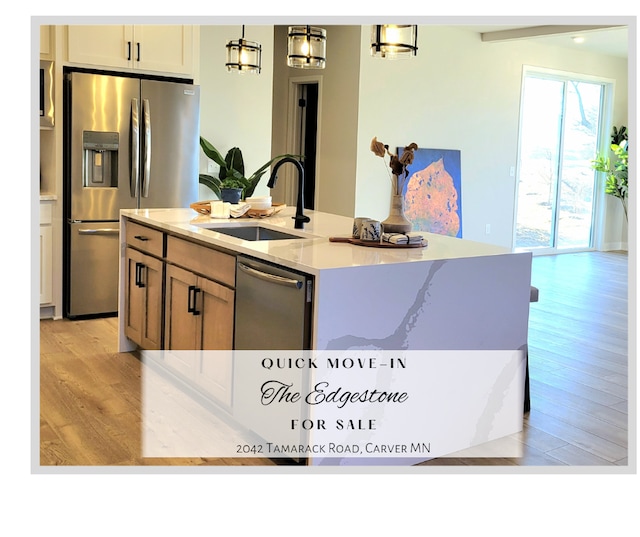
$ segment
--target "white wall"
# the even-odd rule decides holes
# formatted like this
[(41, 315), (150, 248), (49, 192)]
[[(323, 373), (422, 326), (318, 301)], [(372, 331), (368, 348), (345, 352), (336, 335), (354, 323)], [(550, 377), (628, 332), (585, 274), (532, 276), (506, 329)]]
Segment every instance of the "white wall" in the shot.
[(356, 158), (358, 135), (358, 106), (354, 104), (358, 99), (359, 89), (359, 74), (361, 57), (348, 51), (357, 51), (360, 42), (361, 26), (327, 26), (327, 64), (321, 90), (320, 115), (320, 131), (318, 167), (318, 202), (317, 206), (319, 210), (347, 216), (353, 216), (356, 203)]
[[(416, 142), (421, 147), (461, 150), (463, 237), (511, 248), (515, 205), (515, 179), (509, 176), (510, 167), (517, 165), (520, 94), (523, 65), (532, 65), (616, 80), (613, 124), (627, 124), (627, 60), (543, 45), (534, 40), (482, 43), (478, 34), (457, 26), (419, 26), (418, 57), (394, 62), (372, 58), (369, 52), (370, 26), (363, 26), (361, 32), (354, 26), (327, 26), (327, 69), (315, 72), (322, 78), (321, 127), (317, 209), (349, 216), (364, 215), (384, 220), (389, 210), (389, 179), (381, 159), (368, 150), (374, 136), (394, 147)], [(258, 77), (225, 72), (225, 41), (239, 38), (239, 26), (201, 26), (201, 79), (202, 91), (201, 132), (223, 153), (235, 144), (243, 150), (248, 174), (277, 154), (286, 153), (286, 123), (288, 76), (307, 76), (311, 71), (288, 69), (285, 64), (286, 44), (274, 41), (273, 26), (246, 26), (245, 37), (263, 43), (263, 71)], [(619, 201), (606, 195), (603, 248), (625, 247), (627, 238), (624, 217)], [(348, 54), (359, 35), (361, 53)], [(267, 194), (265, 175), (255, 193)], [(202, 186), (201, 199), (211, 198), (213, 194)], [(201, 157), (201, 171), (206, 171), (206, 158)], [(491, 225), (491, 234), (485, 235), (485, 224)], [(276, 92), (272, 94), (274, 75)]]
[[(231, 147), (239, 147), (243, 153), (246, 176), (250, 175), (271, 159), (272, 82), (273, 78), (273, 26), (245, 26), (245, 38), (262, 44), (262, 72), (257, 75), (227, 72), (225, 65), (226, 59), (226, 44), (228, 40), (241, 38), (241, 25), (223, 26), (200, 26), (201, 135), (208, 140), (224, 155)], [(266, 186), (268, 175), (268, 170), (256, 188), (255, 195), (267, 195), (269, 190)], [(215, 199), (213, 192), (200, 184), (200, 199)], [(200, 151), (200, 173), (207, 173), (207, 157)], [(216, 164), (214, 176), (219, 172)]]
[[(369, 57), (369, 32), (362, 32), (361, 49), (362, 54), (358, 121), (357, 180), (355, 213), (381, 219), (388, 215), (389, 181), (380, 159), (370, 152), (369, 143), (374, 136), (393, 147), (415, 142), (421, 147), (461, 150), (463, 231), (464, 238), (511, 247), (515, 200), (515, 179), (509, 176), (509, 168), (517, 164), (520, 93), (523, 65), (531, 65), (604, 77), (617, 80), (614, 108), (614, 125), (627, 124), (627, 60), (542, 45), (532, 40), (495, 43), (482, 43), (478, 34), (459, 27), (419, 26), (419, 53), (415, 58), (392, 62)], [(622, 212), (607, 200), (607, 219), (605, 243), (620, 241)], [(485, 224), (491, 224), (491, 235), (485, 235)]]
[[(323, 26), (327, 33), (327, 55), (326, 68), (321, 70), (289, 68), (286, 64), (287, 44), (287, 26), (277, 26), (275, 30), (274, 83), (274, 106), (272, 149), (274, 155), (286, 153), (294, 150), (287, 146), (288, 109), (290, 81), (306, 82), (317, 81), (320, 89), (318, 117), (320, 134), (317, 144), (316, 210), (352, 217), (355, 204), (355, 185), (357, 130), (359, 64), (360, 26)], [(279, 179), (275, 190), (283, 191), (280, 181), (291, 180), (290, 176), (283, 174), (283, 179)], [(296, 196), (296, 189), (292, 188), (292, 196)]]

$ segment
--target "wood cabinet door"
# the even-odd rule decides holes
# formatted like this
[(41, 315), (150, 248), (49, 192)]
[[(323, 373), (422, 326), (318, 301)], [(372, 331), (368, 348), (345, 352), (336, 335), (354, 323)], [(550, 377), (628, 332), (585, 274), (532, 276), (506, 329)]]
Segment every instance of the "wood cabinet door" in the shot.
[[(198, 354), (195, 381), (206, 393), (221, 403), (227, 406), (231, 406), (232, 382), (232, 358), (234, 315), (234, 291), (213, 281), (201, 277), (197, 283), (202, 292), (202, 314), (199, 329), (202, 352)], [(229, 351), (227, 352), (205, 352), (207, 351)]]
[(194, 290), (197, 286), (197, 276), (191, 272), (173, 265), (168, 265), (166, 271), (165, 298), (165, 350), (195, 350), (199, 348), (198, 328), (200, 319), (200, 310), (192, 311), (192, 307), (197, 300), (197, 294), (194, 298)]
[(234, 291), (209, 279), (197, 276), (192, 272), (173, 265), (168, 265), (167, 270), (165, 290), (165, 348), (175, 350), (223, 350), (232, 349), (233, 341), (234, 301)]
[(124, 315), (125, 335), (144, 349), (153, 350), (158, 350), (162, 348), (162, 284), (164, 263), (160, 260), (128, 247), (125, 257), (125, 308)]
[(162, 328), (163, 316), (162, 311), (163, 289), (163, 274), (164, 264), (161, 260), (143, 254), (144, 262), (144, 266), (142, 270), (142, 281), (144, 292), (144, 301), (142, 315), (142, 341), (141, 345), (144, 349), (153, 350), (158, 350), (162, 349)]
[(138, 280), (140, 272), (139, 266), (143, 261), (143, 254), (127, 247), (125, 257), (125, 306), (124, 317), (125, 335), (138, 345), (142, 346), (142, 320), (144, 304), (144, 289), (138, 284)]
[(205, 278), (199, 278), (198, 285), (202, 292), (202, 313), (200, 331), (201, 348), (205, 350), (231, 350), (233, 346), (234, 312), (234, 301), (235, 291)]
[(195, 380), (197, 384), (205, 393), (230, 408), (232, 401), (233, 361), (233, 350), (227, 351), (218, 351), (214, 352), (202, 351), (198, 353)]
[[(232, 383), (232, 359), (234, 308), (234, 291), (215, 282), (173, 265), (168, 265), (166, 272), (165, 297), (165, 344), (164, 361), (166, 365), (183, 376), (193, 381), (206, 393), (228, 407), (231, 403)], [(228, 353), (208, 353), (207, 350), (228, 351)]]

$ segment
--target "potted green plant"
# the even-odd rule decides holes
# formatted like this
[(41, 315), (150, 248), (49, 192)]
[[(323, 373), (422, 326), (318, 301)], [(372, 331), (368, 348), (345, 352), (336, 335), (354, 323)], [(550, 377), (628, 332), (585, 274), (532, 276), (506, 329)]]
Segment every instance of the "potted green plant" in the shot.
[(597, 171), (606, 173), (605, 188), (605, 193), (611, 195), (620, 199), (623, 206), (625, 217), (628, 221), (627, 205), (628, 187), (628, 135), (626, 127), (622, 125), (619, 131), (614, 125), (611, 137), (610, 151), (615, 157), (613, 163), (610, 155), (600, 155), (592, 161), (592, 167)]
[(212, 190), (220, 199), (234, 203), (251, 196), (260, 180), (270, 166), (280, 159), (287, 157), (300, 158), (300, 155), (285, 154), (274, 157), (248, 177), (245, 176), (244, 162), (241, 150), (237, 147), (230, 149), (224, 158), (220, 152), (204, 137), (200, 136), (200, 145), (205, 155), (219, 165), (220, 169), (218, 177), (206, 174), (199, 174), (199, 182)]

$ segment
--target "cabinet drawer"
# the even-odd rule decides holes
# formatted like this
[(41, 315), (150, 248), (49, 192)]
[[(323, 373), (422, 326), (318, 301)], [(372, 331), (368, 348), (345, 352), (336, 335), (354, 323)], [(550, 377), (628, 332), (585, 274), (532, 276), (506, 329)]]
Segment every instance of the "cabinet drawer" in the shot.
[(205, 246), (171, 236), (167, 236), (167, 249), (166, 260), (171, 263), (178, 265), (205, 276), (209, 278), (235, 288), (235, 256), (218, 251)]
[(131, 221), (127, 221), (126, 226), (126, 240), (127, 244), (132, 246), (137, 249), (158, 257), (163, 257), (163, 232), (146, 226), (135, 223)]

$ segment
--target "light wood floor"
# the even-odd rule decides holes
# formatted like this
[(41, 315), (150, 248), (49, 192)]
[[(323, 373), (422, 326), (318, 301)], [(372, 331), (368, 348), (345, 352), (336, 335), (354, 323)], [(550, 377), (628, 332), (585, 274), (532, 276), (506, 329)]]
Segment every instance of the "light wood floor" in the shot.
[(525, 416), (524, 429), (517, 437), (524, 445), (523, 457), (518, 459), (455, 459), (431, 461), (427, 464), (515, 465), (538, 466), (626, 466), (628, 462), (628, 315), (627, 254), (623, 252), (589, 252), (583, 253), (533, 257), (532, 284), (540, 289), (539, 302), (531, 304), (529, 326), (529, 356), (531, 400), (531, 411)]
[[(540, 301), (531, 305), (530, 315), (529, 356), (531, 384), (531, 411), (525, 416), (524, 429), (514, 437), (524, 446), (521, 458), (442, 458), (426, 462), (424, 466), (626, 466), (628, 462), (628, 383), (627, 316), (628, 298), (626, 253), (590, 253), (534, 257), (532, 283), (540, 289)], [(133, 353), (117, 353), (117, 319), (40, 321), (40, 466), (60, 465), (73, 466), (134, 465), (139, 466), (170, 465), (275, 465), (266, 459), (150, 459), (141, 457), (140, 377), (142, 365)]]
[(201, 458), (159, 459), (143, 458), (141, 443), (141, 378), (143, 365), (134, 353), (117, 353), (117, 317), (103, 319), (40, 321), (40, 465), (104, 466), (109, 465), (162, 466), (187, 465), (274, 465), (269, 459), (207, 459)]

